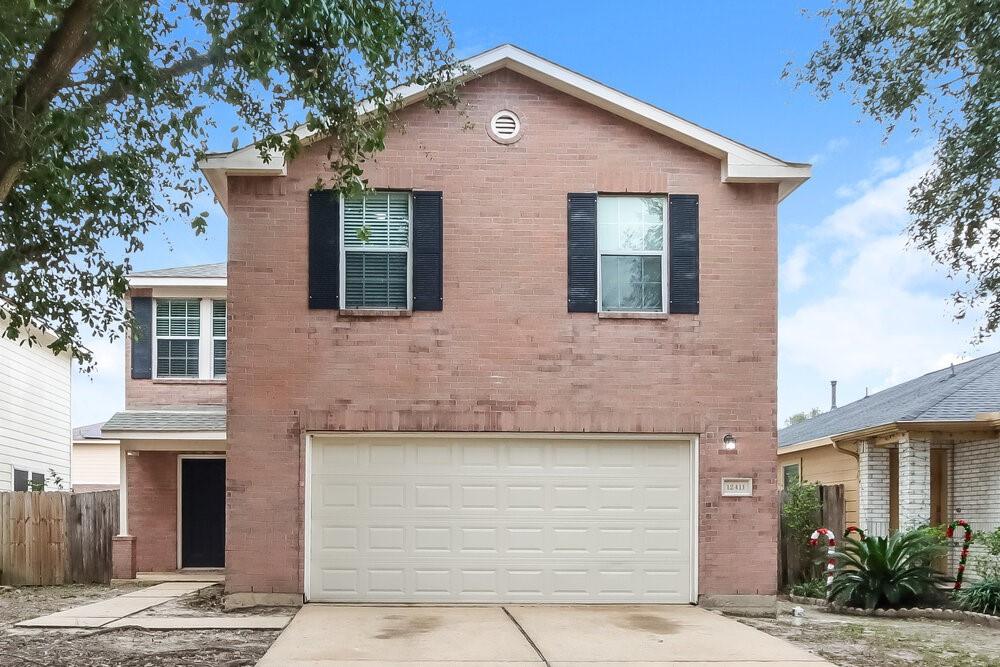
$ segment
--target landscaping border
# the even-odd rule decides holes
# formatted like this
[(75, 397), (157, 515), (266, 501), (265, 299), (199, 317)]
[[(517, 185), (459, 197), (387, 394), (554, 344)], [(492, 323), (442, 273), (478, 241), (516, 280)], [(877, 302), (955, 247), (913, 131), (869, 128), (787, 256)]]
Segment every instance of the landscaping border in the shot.
[(963, 610), (938, 608), (922, 608), (918, 607), (898, 609), (884, 609), (868, 610), (840, 605), (833, 605), (822, 599), (788, 595), (789, 600), (797, 604), (813, 606), (822, 608), (826, 613), (865, 617), (902, 618), (944, 620), (960, 621), (1000, 629), (1000, 616), (996, 616)]

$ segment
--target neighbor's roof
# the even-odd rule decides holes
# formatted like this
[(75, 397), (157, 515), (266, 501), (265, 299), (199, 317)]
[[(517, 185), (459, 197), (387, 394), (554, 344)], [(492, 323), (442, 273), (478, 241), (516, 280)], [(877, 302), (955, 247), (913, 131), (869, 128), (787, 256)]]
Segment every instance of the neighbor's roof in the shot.
[[(763, 182), (779, 184), (779, 199), (783, 198), (810, 177), (810, 165), (785, 161), (757, 150), (630, 96), (511, 44), (504, 44), (464, 60), (461, 64), (467, 71), (456, 76), (454, 80), (463, 81), (506, 68), (711, 155), (721, 160), (721, 178), (723, 182)], [(254, 144), (229, 152), (208, 155), (199, 165), (223, 207), (227, 209), (228, 175), (287, 176), (287, 165), (283, 154), (271, 153), (264, 159)], [(414, 84), (400, 87), (394, 93), (401, 107), (426, 99), (428, 86)], [(305, 144), (323, 138), (301, 126), (293, 130)], [(358, 105), (359, 114), (369, 113), (373, 108), (373, 104), (363, 102)]]
[(928, 422), (973, 421), (980, 414), (1000, 411), (1000, 352), (929, 373), (780, 430), (778, 434), (779, 447), (786, 447), (815, 440), (834, 437), (877, 426), (902, 422)]
[(226, 262), (166, 268), (137, 272), (128, 275), (130, 287), (159, 287), (182, 286), (225, 287), (227, 267)]
[(139, 411), (129, 410), (116, 413), (104, 424), (103, 433), (135, 433), (148, 432), (152, 435), (165, 432), (226, 432), (226, 412), (216, 409), (193, 410), (151, 410)]
[(92, 424), (77, 427), (72, 429), (72, 441), (93, 440), (100, 440), (104, 439), (102, 435), (102, 428), (105, 422), (100, 422)]
[(194, 278), (226, 278), (226, 262), (220, 263), (204, 264), (158, 269), (131, 273), (128, 277), (171, 277)]

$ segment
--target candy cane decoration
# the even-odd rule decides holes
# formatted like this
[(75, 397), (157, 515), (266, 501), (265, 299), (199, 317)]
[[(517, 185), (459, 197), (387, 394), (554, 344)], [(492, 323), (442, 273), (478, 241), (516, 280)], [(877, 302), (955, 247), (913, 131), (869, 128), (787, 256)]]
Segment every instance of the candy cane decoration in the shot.
[(827, 552), (828, 557), (827, 568), (827, 594), (829, 598), (829, 590), (833, 581), (833, 572), (835, 568), (836, 559), (835, 554), (835, 536), (833, 532), (826, 528), (819, 528), (811, 534), (809, 545), (814, 547), (818, 545), (820, 537), (824, 535), (827, 540), (828, 551)]
[(853, 533), (857, 533), (862, 541), (865, 539), (865, 533), (862, 529), (857, 526), (853, 526), (853, 525), (848, 527), (845, 531), (844, 536), (845, 538), (849, 536)]
[(969, 547), (973, 537), (973, 532), (968, 522), (963, 519), (958, 519), (950, 524), (947, 530), (946, 535), (949, 539), (953, 538), (955, 528), (960, 527), (964, 529), (964, 539), (958, 567), (954, 589), (956, 591), (960, 589), (962, 584)]

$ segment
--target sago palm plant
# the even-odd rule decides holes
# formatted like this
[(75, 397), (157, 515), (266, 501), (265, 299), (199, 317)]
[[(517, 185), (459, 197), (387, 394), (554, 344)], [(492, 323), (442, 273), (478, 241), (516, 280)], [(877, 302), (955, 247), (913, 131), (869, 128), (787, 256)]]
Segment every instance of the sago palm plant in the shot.
[(915, 530), (896, 533), (887, 538), (870, 536), (862, 539), (847, 538), (841, 550), (836, 553), (837, 564), (830, 592), (830, 598), (838, 602), (871, 610), (880, 607), (896, 607), (936, 595), (938, 585), (946, 582), (948, 578), (935, 570), (932, 564), (934, 559), (946, 553), (946, 546), (930, 537), (923, 531)]

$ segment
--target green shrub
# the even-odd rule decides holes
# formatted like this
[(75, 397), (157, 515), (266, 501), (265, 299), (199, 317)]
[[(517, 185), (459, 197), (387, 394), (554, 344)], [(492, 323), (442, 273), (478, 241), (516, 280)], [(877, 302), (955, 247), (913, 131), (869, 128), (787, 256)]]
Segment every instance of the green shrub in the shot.
[(1000, 581), (1000, 527), (992, 531), (976, 533), (973, 540), (975, 544), (981, 547), (981, 551), (972, 557), (972, 564), (975, 574), (981, 579), (985, 580)]
[(790, 573), (791, 583), (797, 583), (818, 577), (821, 567), (818, 563), (819, 550), (808, 546), (808, 539), (812, 532), (818, 527), (821, 513), (821, 506), (818, 486), (810, 483), (797, 483), (786, 488), (781, 510), (782, 518), (782, 536), (784, 541), (796, 550), (797, 570)]
[(910, 531), (900, 531), (887, 538), (869, 536), (862, 540), (847, 538), (843, 543), (843, 548), (836, 553), (837, 565), (831, 590), (831, 597), (841, 603), (868, 609), (897, 607), (915, 602), (932, 599), (938, 595), (937, 586), (948, 580), (934, 569), (932, 561), (946, 553), (946, 547), (922, 529)]
[(819, 598), (821, 599), (826, 597), (826, 579), (812, 579), (793, 585), (790, 590), (792, 595), (811, 598)]
[(964, 609), (976, 612), (1000, 616), (1000, 579), (988, 579), (965, 584), (960, 590), (955, 593), (955, 601)]

